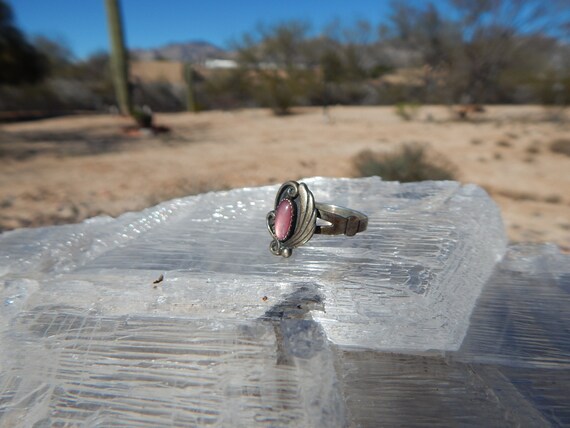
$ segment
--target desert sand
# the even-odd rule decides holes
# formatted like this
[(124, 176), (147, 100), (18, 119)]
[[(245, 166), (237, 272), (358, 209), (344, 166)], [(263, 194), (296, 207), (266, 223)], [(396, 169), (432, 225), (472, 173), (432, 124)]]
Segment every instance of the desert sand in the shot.
[(156, 114), (155, 123), (170, 128), (171, 132), (163, 134), (128, 133), (123, 129), (133, 123), (128, 118), (106, 115), (76, 116), (0, 125), (0, 232), (17, 228), (77, 222), (96, 215), (117, 215), (156, 204), (161, 201), (206, 191), (277, 183), (309, 176), (356, 177), (354, 158), (360, 151), (391, 152), (408, 142), (427, 143), (436, 155), (446, 157), (456, 168), (459, 182), (478, 184), (488, 191), (500, 207), (510, 240), (514, 242), (551, 242), (570, 252), (570, 156), (550, 151), (550, 144), (557, 139), (570, 138), (570, 121), (545, 121), (545, 110), (538, 106), (494, 106), (470, 121), (457, 121), (446, 107), (423, 107), (414, 121), (405, 121), (396, 115), (393, 107), (331, 107), (327, 118), (319, 108), (299, 108), (291, 115), (277, 118), (265, 109), (192, 113)]

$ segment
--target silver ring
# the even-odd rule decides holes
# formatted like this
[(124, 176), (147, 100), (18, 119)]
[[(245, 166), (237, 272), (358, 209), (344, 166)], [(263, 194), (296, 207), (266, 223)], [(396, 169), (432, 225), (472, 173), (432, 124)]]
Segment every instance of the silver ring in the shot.
[[(305, 184), (294, 181), (288, 181), (281, 186), (277, 193), (275, 201), (275, 208), (267, 214), (267, 225), (269, 232), (273, 239), (270, 245), (270, 251), (275, 255), (280, 255), (284, 257), (290, 257), (293, 249), (298, 247), (309, 241), (314, 234), (333, 235), (343, 234), (347, 236), (352, 236), (367, 229), (368, 217), (364, 214), (358, 211), (333, 205), (314, 202), (314, 196)], [(322, 225), (317, 225), (317, 217), (328, 224)]]

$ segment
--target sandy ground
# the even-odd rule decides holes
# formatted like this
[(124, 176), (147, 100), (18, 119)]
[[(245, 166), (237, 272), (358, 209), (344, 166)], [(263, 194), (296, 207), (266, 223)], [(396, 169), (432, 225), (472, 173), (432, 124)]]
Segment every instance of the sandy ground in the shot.
[(456, 166), (459, 181), (482, 185), (501, 207), (506, 228), (512, 241), (557, 243), (564, 251), (570, 250), (570, 157), (549, 150), (550, 142), (560, 138), (570, 138), (570, 121), (556, 122), (544, 120), (544, 108), (529, 106), (489, 107), (477, 120), (466, 122), (453, 120), (448, 109), (443, 107), (423, 107), (415, 121), (407, 122), (399, 118), (391, 107), (335, 107), (330, 109), (330, 120), (326, 120), (319, 108), (304, 108), (287, 117), (274, 117), (268, 110), (258, 109), (223, 112), (156, 114), (156, 122), (172, 129), (168, 135), (127, 135), (122, 129), (132, 123), (128, 119), (106, 115), (69, 117), (22, 123), (0, 125), (0, 230), (75, 222), (100, 214), (118, 215), (126, 211), (137, 210), (171, 198), (212, 190), (277, 183), (308, 176), (355, 177), (354, 157), (364, 149), (380, 152), (393, 151), (406, 142), (424, 142)]

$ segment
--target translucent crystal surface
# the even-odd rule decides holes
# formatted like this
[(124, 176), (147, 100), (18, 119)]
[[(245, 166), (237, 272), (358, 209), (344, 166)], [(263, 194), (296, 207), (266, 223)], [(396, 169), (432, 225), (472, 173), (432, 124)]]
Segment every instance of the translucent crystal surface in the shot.
[[(271, 255), (265, 217), (272, 206), (278, 186), (232, 190), (173, 200), (138, 213), (128, 213), (116, 219), (96, 218), (81, 224), (11, 232), (0, 235), (0, 425), (17, 426), (82, 424), (89, 426), (208, 426), (372, 426), (381, 419), (393, 424), (435, 421), (436, 413), (448, 410), (440, 425), (485, 417), (489, 425), (507, 421), (513, 406), (528, 402), (536, 410), (520, 413), (518, 421), (550, 421), (542, 414), (563, 402), (561, 385), (554, 389), (546, 404), (533, 399), (544, 376), (568, 366), (568, 317), (559, 313), (568, 301), (568, 259), (549, 247), (538, 250), (510, 249), (505, 260), (497, 265), (507, 248), (499, 211), (482, 189), (453, 182), (387, 183), (375, 178), (354, 180), (313, 178), (305, 180), (318, 201), (354, 208), (369, 215), (369, 230), (352, 237), (316, 236), (287, 259)], [(533, 281), (519, 279), (528, 273), (543, 281), (529, 294), (509, 293), (526, 287)], [(512, 385), (528, 372), (537, 380), (523, 392)], [(405, 411), (405, 403), (417, 403), (417, 413)], [(505, 321), (515, 323), (512, 330), (501, 329)], [(527, 322), (530, 316), (541, 319), (540, 323)]]
[(554, 427), (570, 425), (570, 314), (570, 254), (561, 254), (555, 246), (515, 246), (509, 248), (503, 261), (497, 265), (493, 274), (485, 286), (472, 315), (469, 329), (459, 350), (442, 354), (409, 353), (405, 354), (344, 350), (340, 351), (341, 373), (347, 407), (351, 410), (351, 422), (356, 426), (376, 426), (377, 420), (388, 426), (473, 426)]
[[(29, 283), (20, 287), (35, 290), (26, 300), (27, 306), (52, 304), (66, 305), (80, 311), (90, 310), (102, 315), (149, 314), (204, 319), (260, 319), (275, 305), (308, 304), (307, 308), (334, 344), (389, 350), (457, 349), (467, 328), (469, 315), (482, 286), (506, 246), (499, 211), (481, 188), (449, 182), (411, 184), (383, 183), (378, 179), (351, 180), (313, 179), (307, 181), (317, 200), (354, 208), (369, 214), (369, 230), (354, 237), (316, 236), (287, 260), (273, 256), (268, 250), (270, 238), (265, 225), (265, 215), (271, 209), (277, 186), (206, 194), (170, 202), (142, 212), (124, 215), (117, 220), (97, 219), (81, 225), (13, 232), (3, 237), (1, 255), (6, 276), (24, 276)], [(166, 279), (155, 289), (149, 285), (162, 273)], [(312, 298), (325, 303), (312, 309)]]

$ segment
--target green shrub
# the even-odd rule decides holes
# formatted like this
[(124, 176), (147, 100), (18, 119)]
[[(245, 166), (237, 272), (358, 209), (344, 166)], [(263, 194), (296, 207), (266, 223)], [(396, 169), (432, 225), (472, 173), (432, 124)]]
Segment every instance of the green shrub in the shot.
[(395, 105), (396, 113), (401, 119), (408, 121), (414, 120), (417, 116), (419, 112), (420, 105), (417, 103), (410, 103), (400, 102)]
[(258, 106), (254, 96), (255, 94), (255, 84), (254, 79), (249, 76), (247, 70), (240, 68), (227, 70), (220, 70), (212, 73), (204, 83), (203, 85), (197, 85), (196, 89), (197, 93), (197, 98), (202, 100), (206, 108), (213, 109), (229, 109)]
[(357, 171), (360, 176), (380, 176), (383, 180), (392, 181), (409, 182), (431, 180), (454, 180), (456, 175), (455, 169), (447, 160), (433, 152), (429, 154), (425, 145), (412, 143), (410, 144), (405, 144), (397, 152), (389, 154), (376, 154), (368, 150), (361, 152), (356, 156), (354, 161)]
[(296, 103), (296, 89), (294, 83), (295, 83), (290, 77), (283, 77), (276, 74), (265, 77), (262, 87), (262, 98), (271, 109), (276, 116), (281, 116), (290, 114), (292, 108)]
[(132, 113), (133, 118), (139, 127), (144, 128), (152, 128), (153, 124), (153, 116), (151, 112), (145, 109), (140, 109), (142, 108), (135, 107)]

